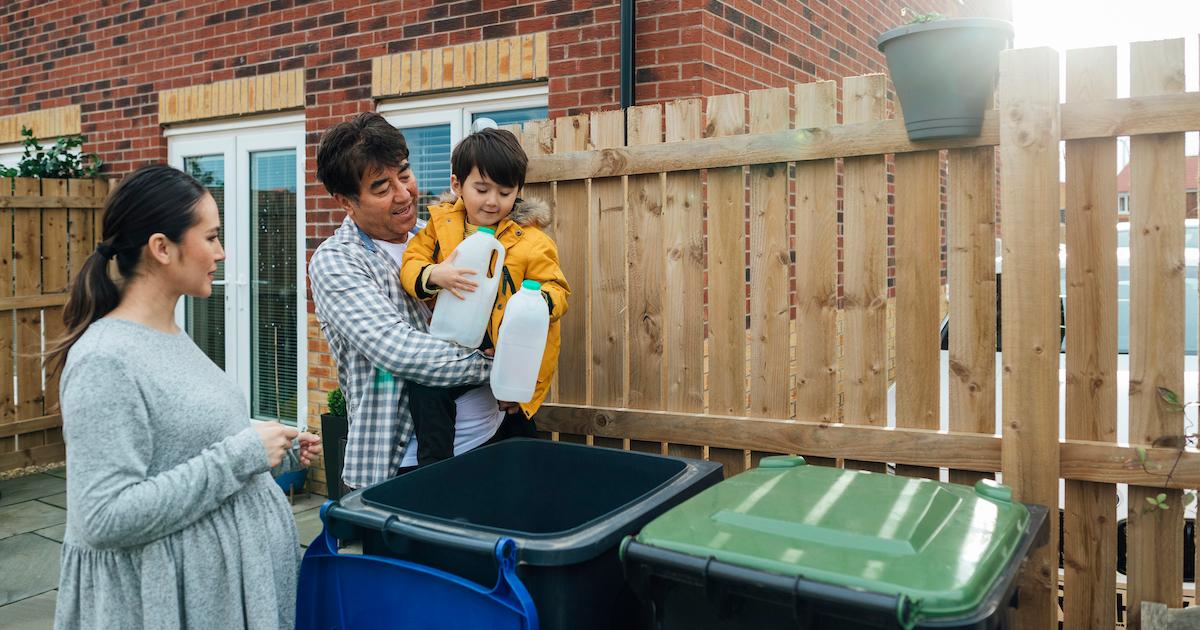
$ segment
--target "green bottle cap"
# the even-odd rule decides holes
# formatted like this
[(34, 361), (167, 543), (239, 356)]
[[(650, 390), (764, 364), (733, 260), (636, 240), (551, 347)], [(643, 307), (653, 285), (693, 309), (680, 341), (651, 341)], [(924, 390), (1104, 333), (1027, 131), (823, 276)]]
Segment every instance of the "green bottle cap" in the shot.
[(522, 283), (522, 289), (529, 289), (535, 291), (540, 291), (541, 283), (531, 280), (525, 279)]
[(478, 230), (480, 232), (484, 232), (494, 236), (496, 232), (495, 233), (495, 228), (491, 227), (479, 227)]

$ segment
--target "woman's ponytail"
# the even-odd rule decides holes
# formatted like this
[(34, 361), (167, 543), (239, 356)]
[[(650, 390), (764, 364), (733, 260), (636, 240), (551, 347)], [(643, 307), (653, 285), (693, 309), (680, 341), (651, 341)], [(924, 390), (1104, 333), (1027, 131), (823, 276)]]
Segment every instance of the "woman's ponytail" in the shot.
[(107, 199), (103, 211), (102, 232), (103, 240), (84, 262), (73, 282), (62, 314), (66, 332), (47, 353), (45, 363), (52, 373), (60, 371), (70, 349), (92, 323), (114, 310), (120, 302), (121, 292), (109, 272), (109, 262), (115, 259), (119, 275), (126, 280), (134, 276), (143, 249), (152, 234), (161, 233), (174, 242), (180, 242), (184, 232), (196, 223), (194, 208), (207, 191), (201, 183), (186, 173), (165, 165), (153, 165), (140, 168), (124, 180)]

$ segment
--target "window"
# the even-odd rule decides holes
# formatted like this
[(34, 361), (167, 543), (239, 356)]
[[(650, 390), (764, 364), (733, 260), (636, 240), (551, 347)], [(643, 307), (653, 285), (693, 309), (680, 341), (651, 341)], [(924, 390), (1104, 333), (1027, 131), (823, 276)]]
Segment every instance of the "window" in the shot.
[(404, 133), (410, 152), (410, 161), (420, 189), (419, 215), (427, 219), (426, 206), (436, 202), (438, 196), (450, 188), (450, 156), (453, 148), (470, 129), (477, 119), (487, 117), (501, 126), (548, 118), (547, 87), (543, 85), (496, 92), (486, 92), (381, 104), (379, 110), (390, 122)]
[(1118, 205), (1117, 207), (1119, 215), (1129, 215), (1129, 193), (1118, 193)]
[(307, 413), (305, 300), (304, 267), (304, 117), (292, 116), (172, 129), (167, 131), (169, 162), (197, 177), (211, 192), (222, 215), (222, 240), (228, 257), (218, 267), (212, 296), (206, 299), (184, 298), (176, 315), (181, 326), (191, 335), (199, 347), (237, 382), (249, 400), (252, 419), (275, 420), (303, 427)]
[(18, 143), (12, 143), (10, 144), (0, 144), (0, 166), (9, 167), (15, 167), (19, 163), (23, 156), (24, 147)]

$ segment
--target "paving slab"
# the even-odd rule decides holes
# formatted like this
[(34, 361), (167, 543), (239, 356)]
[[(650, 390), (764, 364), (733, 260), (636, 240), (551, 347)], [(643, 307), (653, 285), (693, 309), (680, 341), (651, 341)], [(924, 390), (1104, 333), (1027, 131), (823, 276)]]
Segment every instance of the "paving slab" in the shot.
[[(27, 533), (0, 540), (0, 606), (21, 600), (44, 593), (57, 587), (59, 578), (61, 544), (55, 542), (32, 533)], [(0, 623), (0, 627), (9, 627)]]
[(0, 508), (0, 539), (5, 539), (23, 533), (30, 532), (65, 523), (66, 519), (66, 510), (37, 501), (29, 501)]
[(323, 527), (319, 514), (319, 508), (315, 508), (295, 514), (297, 528), (300, 542), (302, 546), (306, 546), (314, 540), (318, 534), (322, 531)]
[(65, 466), (60, 466), (60, 467), (45, 471), (45, 474), (65, 479), (66, 477), (66, 470)]
[(43, 474), (37, 474), (0, 481), (0, 507), (59, 494), (65, 492), (66, 488), (64, 478)]
[(326, 497), (315, 494), (304, 494), (296, 497), (293, 501), (291, 505), (293, 513), (299, 513), (314, 508), (318, 508), (325, 503)]
[(62, 493), (43, 497), (38, 499), (39, 501), (64, 509), (68, 508), (66, 502), (67, 500), (65, 491)]
[(64, 539), (66, 526), (65, 523), (47, 528), (38, 530), (33, 532), (41, 536), (61, 543)]
[(50, 591), (45, 593), (24, 599), (5, 606), (0, 606), (0, 628), (7, 630), (52, 630), (57, 591)]

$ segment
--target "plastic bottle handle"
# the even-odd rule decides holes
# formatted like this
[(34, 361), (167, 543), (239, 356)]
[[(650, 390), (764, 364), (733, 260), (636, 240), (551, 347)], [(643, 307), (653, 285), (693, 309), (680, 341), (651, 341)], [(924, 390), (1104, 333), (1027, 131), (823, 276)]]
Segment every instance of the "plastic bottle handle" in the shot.
[[(487, 275), (488, 279), (496, 276), (499, 271), (499, 267), (503, 267), (503, 260), (505, 253), (503, 247), (498, 240), (493, 238), (494, 242), (490, 244), (493, 256), (489, 256)], [(494, 263), (496, 268), (491, 267)]]

